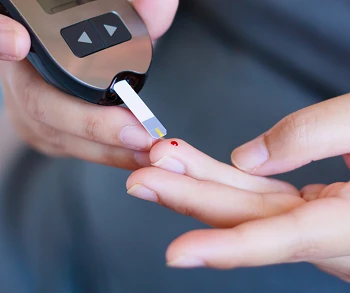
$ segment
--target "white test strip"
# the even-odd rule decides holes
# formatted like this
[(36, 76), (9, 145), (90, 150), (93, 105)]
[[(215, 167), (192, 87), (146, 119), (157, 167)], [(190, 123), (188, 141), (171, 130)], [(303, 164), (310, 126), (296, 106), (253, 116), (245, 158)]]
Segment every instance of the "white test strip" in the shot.
[(153, 138), (159, 139), (163, 137), (167, 134), (167, 130), (165, 128), (155, 116), (139, 96), (132, 88), (127, 81), (123, 80), (114, 84), (113, 89), (119, 96), (125, 104), (141, 123)]

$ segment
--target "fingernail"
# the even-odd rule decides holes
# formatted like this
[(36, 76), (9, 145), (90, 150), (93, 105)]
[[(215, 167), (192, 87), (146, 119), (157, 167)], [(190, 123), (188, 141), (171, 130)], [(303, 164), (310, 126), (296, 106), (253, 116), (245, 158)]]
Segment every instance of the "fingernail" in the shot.
[(235, 166), (244, 171), (252, 171), (264, 164), (269, 158), (269, 154), (264, 141), (264, 137), (261, 136), (256, 139), (240, 147), (233, 151), (232, 156), (232, 161)]
[(178, 160), (171, 157), (165, 156), (157, 162), (153, 164), (152, 165), (168, 171), (180, 174), (185, 174), (185, 166)]
[(206, 266), (204, 261), (198, 258), (192, 257), (180, 257), (176, 259), (167, 263), (168, 268), (169, 267), (176, 268), (197, 268), (204, 267)]
[(149, 152), (135, 152), (134, 154), (134, 158), (137, 164), (143, 167), (147, 167), (151, 166), (150, 158), (149, 156)]
[(158, 202), (158, 198), (155, 192), (149, 189), (142, 185), (138, 184), (136, 184), (127, 191), (127, 193), (133, 196), (141, 199), (144, 200), (152, 202)]
[(135, 126), (128, 126), (124, 127), (120, 134), (120, 140), (126, 145), (133, 148), (140, 149), (149, 149), (152, 145), (153, 140), (152, 138), (141, 125), (137, 125)]
[(15, 60), (17, 57), (18, 52), (17, 45), (18, 39), (17, 41), (16, 31), (11, 28), (6, 28), (6, 23), (5, 26), (0, 26), (0, 54), (1, 59), (11, 60)]

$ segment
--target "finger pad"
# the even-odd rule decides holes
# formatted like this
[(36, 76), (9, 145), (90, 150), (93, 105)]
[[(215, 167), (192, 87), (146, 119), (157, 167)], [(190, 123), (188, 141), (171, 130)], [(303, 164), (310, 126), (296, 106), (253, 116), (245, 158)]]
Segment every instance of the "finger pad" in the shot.
[(167, 30), (171, 24), (175, 15), (178, 5), (178, 0), (170, 0), (166, 1), (160, 0), (134, 0), (133, 3), (134, 6), (145, 22), (150, 34), (152, 39), (156, 39), (160, 37)]
[(169, 262), (179, 257), (186, 255), (195, 255), (202, 243), (206, 243), (211, 231), (207, 230), (196, 230), (198, 231), (193, 231), (185, 233), (173, 241), (169, 246), (166, 252), (166, 258)]
[(26, 57), (30, 49), (30, 39), (29, 34), (25, 28), (22, 25), (8, 17), (0, 15), (0, 26), (8, 29), (12, 29), (15, 33), (17, 42), (18, 58), (20, 60)]
[(168, 140), (161, 141), (156, 144), (151, 150), (150, 152), (150, 156), (151, 162), (155, 163), (165, 156), (174, 157), (182, 156), (183, 153), (187, 150), (189, 145), (187, 143), (180, 139), (166, 139)]

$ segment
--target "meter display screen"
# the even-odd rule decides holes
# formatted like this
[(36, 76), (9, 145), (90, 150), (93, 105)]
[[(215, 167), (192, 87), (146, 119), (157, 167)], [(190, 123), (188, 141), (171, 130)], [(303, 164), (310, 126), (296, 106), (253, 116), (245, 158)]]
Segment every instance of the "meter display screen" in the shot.
[(49, 14), (53, 14), (78, 6), (82, 5), (86, 3), (95, 1), (97, 0), (37, 0), (37, 1), (45, 11)]

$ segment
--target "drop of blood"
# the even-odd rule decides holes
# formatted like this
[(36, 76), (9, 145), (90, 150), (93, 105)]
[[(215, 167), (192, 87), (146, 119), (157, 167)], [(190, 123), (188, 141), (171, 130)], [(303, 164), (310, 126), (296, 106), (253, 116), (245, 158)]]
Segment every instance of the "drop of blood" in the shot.
[(174, 146), (178, 146), (178, 142), (174, 141), (173, 141), (170, 143)]

